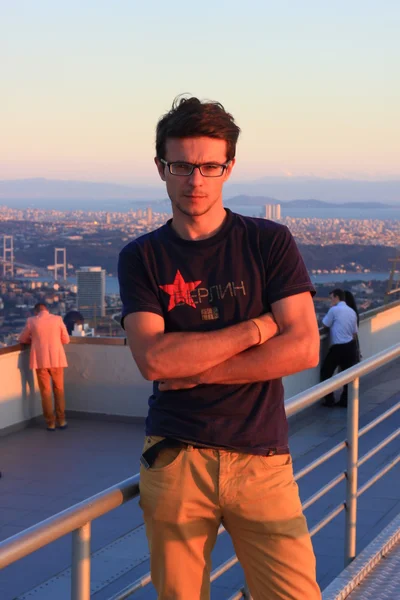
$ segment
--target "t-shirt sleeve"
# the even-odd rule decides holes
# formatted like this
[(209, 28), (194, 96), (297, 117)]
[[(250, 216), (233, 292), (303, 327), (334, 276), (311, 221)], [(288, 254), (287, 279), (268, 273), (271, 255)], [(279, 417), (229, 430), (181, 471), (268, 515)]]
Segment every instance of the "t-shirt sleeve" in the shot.
[(120, 252), (118, 264), (118, 275), (120, 290), (120, 295), (123, 307), (122, 311), (121, 324), (124, 328), (124, 319), (128, 314), (136, 312), (153, 312), (163, 317), (163, 314), (159, 299), (157, 286), (145, 264), (141, 251), (137, 244), (130, 244)]
[(270, 304), (289, 296), (309, 291), (314, 296), (315, 290), (312, 284), (305, 265), (292, 234), (286, 226), (282, 226), (276, 234), (269, 250), (269, 254), (266, 261), (266, 285), (267, 299)]
[(332, 309), (333, 308), (331, 308), (322, 320), (323, 325), (330, 328), (332, 326), (334, 319), (334, 313)]

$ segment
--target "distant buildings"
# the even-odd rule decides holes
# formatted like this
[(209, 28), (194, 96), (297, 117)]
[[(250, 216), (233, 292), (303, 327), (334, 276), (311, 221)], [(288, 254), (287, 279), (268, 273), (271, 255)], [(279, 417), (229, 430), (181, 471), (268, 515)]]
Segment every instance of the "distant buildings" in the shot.
[(81, 267), (77, 272), (77, 309), (86, 318), (102, 317), (105, 316), (105, 270), (100, 267)]
[(268, 204), (264, 205), (264, 213), (262, 216), (263, 218), (271, 220), (280, 220), (281, 218), (281, 205), (279, 204)]

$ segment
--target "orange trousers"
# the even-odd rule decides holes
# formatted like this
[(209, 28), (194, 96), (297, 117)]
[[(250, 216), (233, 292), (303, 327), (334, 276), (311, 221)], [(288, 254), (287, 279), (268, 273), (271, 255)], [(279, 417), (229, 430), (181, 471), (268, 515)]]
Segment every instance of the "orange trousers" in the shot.
[[(64, 367), (56, 368), (38, 368), (36, 371), (39, 388), (41, 395), (43, 413), (48, 427), (52, 427), (56, 424), (62, 424), (65, 420), (65, 407), (64, 384)], [(52, 391), (52, 387), (54, 395), (54, 408), (53, 410)]]
[[(209, 600), (210, 593), (211, 552), (216, 541), (218, 528), (221, 522), (231, 536), (236, 554), (243, 568), (250, 592), (254, 600), (320, 600), (321, 594), (316, 581), (316, 563), (292, 468), (291, 455), (259, 456), (215, 449), (197, 449), (190, 446), (186, 449), (166, 448), (160, 453), (152, 467), (147, 470), (141, 467), (140, 478), (140, 504), (143, 511), (151, 557), (151, 576), (160, 600)], [(164, 438), (151, 436), (146, 438), (144, 451)]]

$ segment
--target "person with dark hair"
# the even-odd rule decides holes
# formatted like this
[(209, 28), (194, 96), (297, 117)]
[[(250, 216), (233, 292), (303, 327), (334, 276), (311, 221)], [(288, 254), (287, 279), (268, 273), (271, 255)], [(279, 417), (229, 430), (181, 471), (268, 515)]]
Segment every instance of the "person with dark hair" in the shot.
[(349, 290), (345, 290), (344, 293), (344, 300), (348, 306), (354, 310), (356, 314), (357, 320), (357, 326), (359, 326), (359, 313), (354, 296)]
[[(330, 347), (328, 353), (323, 362), (321, 369), (321, 382), (331, 378), (338, 367), (342, 370), (348, 369), (359, 362), (359, 357), (357, 347), (356, 338), (358, 330), (356, 312), (345, 303), (345, 292), (341, 289), (337, 288), (330, 292), (331, 302), (331, 307), (322, 322), (325, 328), (329, 329), (330, 335)], [(338, 405), (343, 407), (347, 407), (348, 399), (348, 385), (344, 385)], [(324, 397), (323, 406), (331, 407), (335, 405), (335, 401), (333, 391)]]
[[(359, 321), (360, 321), (358, 308), (353, 294), (350, 291), (346, 290), (344, 291), (345, 297), (345, 301), (347, 305), (355, 311), (357, 319), (357, 328), (359, 328)], [(358, 333), (355, 335), (356, 347), (357, 345), (358, 363), (362, 358), (361, 350), (360, 346)]]
[(318, 600), (321, 596), (316, 580), (315, 558), (292, 469), (281, 377), (318, 365), (319, 355), (319, 335), (312, 297), (315, 292), (292, 235), (286, 227), (274, 222), (235, 214), (223, 207), (222, 190), (234, 167), (239, 127), (220, 103), (179, 97), (157, 126), (155, 163), (160, 177), (165, 183), (172, 206), (172, 218), (163, 226), (129, 243), (120, 253), (118, 271), (123, 308), (122, 319), (134, 360), (145, 378), (154, 382), (146, 425), (146, 437), (141, 458), (140, 497), (151, 555), (151, 577), (160, 599), (208, 599), (210, 591), (211, 554), (221, 522), (231, 536), (254, 600)]
[(78, 311), (76, 310), (72, 310), (65, 314), (65, 315), (63, 320), (67, 330), (68, 334), (71, 335), (74, 329), (75, 324), (79, 325), (83, 325), (84, 323), (84, 318), (82, 314)]
[[(46, 421), (48, 431), (55, 431), (56, 427), (66, 430), (67, 424), (65, 417), (64, 374), (64, 369), (68, 365), (63, 345), (69, 343), (69, 336), (61, 317), (50, 314), (45, 303), (39, 302), (34, 307), (34, 316), (29, 318), (25, 327), (19, 337), (19, 342), (31, 345), (30, 356), (30, 368), (36, 371), (37, 379), (41, 395), (43, 414)], [(55, 415), (54, 412), (52, 398), (52, 387), (54, 395)]]

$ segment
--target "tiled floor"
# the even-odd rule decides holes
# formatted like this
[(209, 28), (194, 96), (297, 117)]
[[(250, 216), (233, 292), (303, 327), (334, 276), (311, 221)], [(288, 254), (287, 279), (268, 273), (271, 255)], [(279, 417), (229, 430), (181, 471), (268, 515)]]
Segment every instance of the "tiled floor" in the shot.
[[(0, 439), (0, 469), (3, 475), (0, 481), (0, 539), (4, 539), (136, 473), (142, 441), (142, 425), (84, 420), (72, 420), (67, 430), (50, 433), (40, 427), (33, 427)], [(93, 562), (94, 583), (93, 596), (98, 600), (105, 600), (148, 570), (148, 554), (141, 525), (142, 520), (139, 508), (135, 500), (93, 522), (92, 552), (104, 549)], [(33, 597), (37, 600), (68, 598), (68, 578), (64, 576), (52, 579), (70, 566), (71, 536), (67, 536), (3, 570), (0, 576), (0, 599), (5, 600)], [(346, 411), (340, 408), (328, 409), (318, 405), (292, 420), (290, 442), (296, 471), (345, 438)], [(400, 510), (400, 469), (398, 465), (360, 498), (358, 524), (358, 550), (362, 549)], [(361, 425), (365, 424), (400, 399), (400, 360), (361, 380)], [(344, 518), (343, 513), (313, 538), (316, 553), (319, 584), (324, 588), (343, 567)], [(299, 482), (302, 499), (306, 499), (345, 468), (345, 453), (341, 453)], [(240, 567), (236, 566), (212, 585), (212, 600), (225, 599), (240, 586), (243, 578)], [(327, 512), (344, 500), (344, 483), (305, 512), (311, 527)], [(360, 456), (400, 425), (400, 413), (396, 414), (360, 440)], [(361, 484), (394, 455), (399, 452), (398, 438), (360, 469), (359, 479)], [(233, 553), (229, 538), (225, 534), (219, 538), (213, 557), (214, 568)], [(154, 591), (148, 586), (134, 597), (148, 600), (155, 599)], [(124, 547), (129, 547), (129, 560), (121, 553)], [(26, 592), (46, 582), (31, 595)], [(122, 538), (117, 546), (111, 544), (118, 538)], [(55, 589), (64, 591), (54, 594)], [(126, 563), (125, 571), (120, 566)]]

